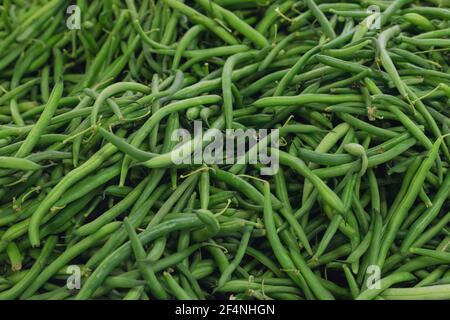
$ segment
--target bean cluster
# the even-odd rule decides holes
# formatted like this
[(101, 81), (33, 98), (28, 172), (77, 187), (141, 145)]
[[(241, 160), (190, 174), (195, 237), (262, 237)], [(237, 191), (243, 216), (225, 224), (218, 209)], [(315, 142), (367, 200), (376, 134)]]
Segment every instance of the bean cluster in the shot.
[[(450, 0), (362, 0), (338, 2), (331, 0), (61, 0), (21, 1), (2, 0), (0, 20), (0, 299), (280, 299), (284, 300), (343, 299), (450, 299), (450, 108)], [(213, 140), (210, 128), (225, 134), (231, 130), (266, 130), (271, 134), (258, 137), (237, 162), (173, 163), (176, 155), (190, 156), (209, 147)], [(262, 174), (267, 164), (251, 161), (256, 151), (264, 149), (280, 166), (272, 174)], [(202, 125), (204, 138), (192, 137), (180, 141), (173, 138), (174, 131), (193, 132), (196, 122)], [(276, 133), (280, 143), (266, 147)]]

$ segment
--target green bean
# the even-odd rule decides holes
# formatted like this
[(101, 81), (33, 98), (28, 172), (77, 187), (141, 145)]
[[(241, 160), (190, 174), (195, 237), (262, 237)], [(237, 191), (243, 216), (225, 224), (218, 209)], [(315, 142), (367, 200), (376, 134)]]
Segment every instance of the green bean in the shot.
[(211, 238), (218, 234), (221, 228), (217, 219), (212, 212), (208, 210), (200, 209), (195, 211), (195, 213), (204, 224), (206, 228), (193, 232), (193, 238), (198, 241), (203, 241), (209, 238)]
[(230, 56), (239, 53), (248, 51), (249, 47), (245, 45), (231, 45), (233, 46), (220, 47), (210, 48), (208, 49), (196, 50), (190, 59), (180, 66), (180, 69), (184, 71), (198, 63), (215, 57), (226, 56)]
[(225, 129), (232, 129), (233, 113), (233, 105), (231, 88), (232, 82), (232, 72), (236, 64), (247, 59), (255, 57), (256, 53), (257, 52), (251, 51), (249, 52), (239, 53), (232, 56), (228, 58), (224, 66), (222, 76), (222, 84), (223, 104), (225, 120)]
[(293, 213), (292, 207), (289, 202), (289, 198), (283, 171), (280, 167), (275, 175), (275, 182), (276, 194), (279, 199), (285, 204), (280, 210), (280, 212), (284, 217), (293, 229), (298, 238), (299, 238), (300, 242), (309, 254), (312, 255), (312, 250), (306, 235), (302, 227), (296, 219)]
[(22, 263), (23, 257), (17, 245), (13, 242), (12, 242), (10, 243), (9, 243), (6, 249), (7, 254), (11, 265), (11, 269), (13, 272), (20, 271), (22, 268)]
[(344, 149), (349, 153), (355, 156), (357, 156), (361, 158), (361, 169), (359, 175), (362, 176), (364, 175), (368, 167), (368, 158), (366, 152), (366, 151), (363, 146), (360, 145), (355, 143), (351, 143), (344, 145)]
[(416, 46), (425, 47), (431, 47), (429, 46), (438, 47), (442, 47), (447, 48), (450, 44), (450, 39), (432, 39), (434, 38), (426, 39), (418, 39), (407, 37), (402, 36), (398, 38), (403, 42), (409, 44), (411, 44)]
[[(137, 146), (142, 143), (143, 140), (157, 123), (163, 118), (173, 112), (183, 110), (196, 105), (212, 104), (216, 103), (222, 99), (218, 96), (212, 95), (208, 95), (197, 98), (193, 98), (174, 102), (160, 109), (148, 119), (133, 138), (131, 142), (133, 146)], [(159, 157), (155, 157), (154, 159), (150, 159), (142, 164), (149, 167), (154, 162), (159, 166), (161, 162)], [(121, 178), (121, 184), (123, 184), (124, 178)]]
[(85, 176), (99, 167), (105, 159), (114, 154), (117, 150), (113, 145), (106, 145), (101, 149), (92, 157), (81, 166), (73, 170), (68, 174), (53, 188), (52, 192), (47, 195), (31, 218), (29, 229), (30, 240), (33, 246), (38, 246), (40, 242), (39, 229), (40, 224), (46, 213), (68, 188)]
[(280, 286), (264, 285), (256, 283), (250, 283), (246, 280), (231, 280), (219, 289), (218, 288), (218, 292), (230, 292), (235, 293), (240, 292), (244, 292), (249, 289), (260, 290), (264, 287), (264, 292), (269, 294), (274, 292), (287, 293), (300, 294), (300, 292), (297, 288), (290, 286)]
[(385, 23), (390, 20), (392, 16), (405, 5), (411, 2), (411, 0), (394, 0), (396, 1), (392, 1), (389, 5), (384, 11), (380, 21), (381, 26), (384, 26)]
[(223, 286), (229, 279), (234, 271), (239, 265), (244, 255), (248, 245), (253, 228), (254, 227), (248, 226), (244, 229), (244, 230), (242, 238), (235, 256), (233, 260), (222, 273), (218, 281), (217, 287), (219, 288)]
[(398, 133), (372, 125), (348, 114), (343, 113), (339, 113), (338, 116), (353, 127), (363, 130), (376, 136), (385, 139), (390, 139), (395, 137), (399, 135)]
[[(329, 12), (331, 8), (332, 9), (341, 10), (343, 11), (346, 10), (350, 11), (351, 10), (359, 9), (361, 7), (357, 4), (349, 3), (322, 3), (318, 5), (319, 9), (323, 12)], [(289, 29), (289, 31), (295, 30), (302, 26), (306, 24), (307, 20), (313, 17), (311, 10), (309, 10), (304, 12), (292, 20), (292, 23)]]
[(408, 249), (421, 234), (430, 223), (438, 214), (444, 203), (449, 195), (450, 173), (447, 173), (446, 177), (436, 195), (433, 199), (433, 206), (425, 211), (412, 225), (409, 229), (407, 234), (403, 240), (401, 247), (401, 250), (404, 252)]
[(62, 81), (58, 81), (53, 89), (45, 108), (39, 119), (29, 132), (27, 137), (24, 142), (20, 147), (15, 156), (22, 158), (30, 154), (33, 148), (34, 148), (43, 132), (49, 123), (58, 105), (59, 99), (61, 98), (63, 89), (63, 85)]
[[(147, 213), (167, 188), (167, 186), (163, 185), (155, 190), (155, 189), (162, 178), (164, 174), (164, 170), (153, 170), (149, 177), (149, 182), (136, 202), (133, 206), (129, 215), (130, 221), (134, 226), (141, 224)], [(109, 239), (102, 249), (99, 250), (96, 254), (91, 257), (87, 263), (88, 266), (96, 265), (104, 259), (126, 239), (126, 233), (123, 227)], [(170, 148), (170, 143), (166, 142), (162, 150)], [(166, 129), (169, 133), (172, 130), (171, 123), (169, 123)]]
[(435, 250), (424, 249), (420, 248), (410, 248), (409, 251), (414, 254), (416, 254), (422, 256), (433, 258), (438, 260), (442, 260), (444, 262), (448, 263), (449, 260), (450, 262), (450, 255), (449, 253)]
[(265, 13), (264, 17), (259, 21), (256, 27), (256, 31), (257, 31), (262, 34), (266, 33), (267, 29), (269, 29), (279, 17), (280, 13), (284, 13), (288, 10), (293, 6), (295, 2), (293, 1), (285, 1), (281, 3), (275, 3), (271, 6), (268, 9)]
[(198, 282), (187, 267), (180, 263), (181, 264), (177, 264), (177, 268), (183, 275), (186, 279), (187, 280), (186, 287), (192, 286), (192, 290), (197, 297), (201, 299), (205, 299), (205, 295), (200, 286)]
[(32, 283), (36, 277), (40, 274), (44, 267), (47, 261), (57, 242), (57, 236), (52, 236), (47, 239), (45, 244), (39, 256), (33, 266), (21, 280), (14, 284), (14, 286), (7, 290), (0, 293), (0, 299), (5, 300), (10, 300), (18, 298)]
[(426, 277), (421, 280), (415, 287), (419, 287), (434, 283), (438, 280), (440, 279), (447, 269), (447, 267), (445, 266), (441, 266), (439, 267), (438, 267), (434, 270)]
[(28, 81), (25, 83), (14, 88), (10, 91), (0, 96), (0, 104), (3, 104), (13, 98), (26, 92), (31, 88), (38, 83), (40, 79), (38, 77), (37, 79), (33, 79)]
[(120, 168), (118, 164), (109, 167), (101, 170), (94, 175), (92, 175), (78, 182), (70, 188), (68, 192), (63, 195), (54, 205), (51, 210), (59, 208), (64, 207), (68, 204), (82, 197), (90, 192), (95, 189), (99, 187), (106, 182), (112, 179), (120, 173)]
[(442, 138), (439, 138), (434, 144), (427, 157), (421, 164), (416, 175), (412, 181), (409, 189), (404, 198), (399, 205), (398, 209), (392, 217), (388, 224), (382, 245), (380, 248), (380, 254), (378, 264), (382, 266), (389, 249), (394, 240), (395, 234), (403, 222), (407, 212), (411, 207), (420, 190), (420, 188), (437, 155), (440, 145), (442, 142)]
[(390, 220), (392, 215), (396, 212), (399, 204), (400, 204), (409, 188), (411, 182), (413, 178), (417, 173), (417, 169), (418, 169), (421, 163), (422, 159), (421, 157), (416, 157), (411, 163), (408, 167), (401, 186), (393, 203), (387, 214), (387, 219)]
[(122, 213), (133, 204), (141, 193), (148, 182), (148, 178), (143, 180), (142, 180), (140, 184), (133, 189), (127, 196), (114, 206), (105, 212), (100, 216), (94, 220), (90, 222), (85, 224), (76, 230), (75, 229), (75, 234), (81, 236), (87, 236), (93, 233), (100, 228), (113, 220)]
[(333, 57), (322, 55), (315, 55), (316, 59), (323, 64), (330, 66), (334, 68), (340, 69), (347, 72), (356, 73), (367, 72), (371, 75), (373, 75), (373, 72), (369, 69), (368, 68), (356, 63), (352, 63), (347, 61), (341, 60)]
[(308, 285), (317, 297), (322, 300), (334, 300), (333, 296), (327, 288), (321, 283), (320, 278), (318, 279), (315, 274), (311, 271), (309, 267), (298, 252), (291, 248), (289, 251), (292, 257), (294, 263), (303, 275), (308, 284)]
[(129, 290), (129, 292), (124, 296), (123, 300), (140, 300), (141, 297), (144, 292), (144, 286), (140, 285), (142, 286), (135, 287)]
[(380, 294), (394, 284), (401, 282), (405, 282), (410, 281), (416, 279), (411, 273), (405, 272), (399, 272), (390, 275), (386, 277), (379, 280), (379, 288), (370, 288), (360, 293), (356, 300), (368, 300), (376, 298)]
[(254, 29), (244, 21), (242, 20), (232, 12), (218, 5), (213, 2), (208, 2), (205, 0), (197, 0), (198, 3), (204, 7), (212, 8), (210, 9), (218, 12), (217, 14), (221, 15), (226, 22), (232, 27), (251, 41), (254, 42), (256, 46), (261, 47), (265, 47), (269, 45), (269, 43), (265, 37), (256, 30)]
[(27, 298), (26, 300), (63, 300), (70, 296), (70, 291), (66, 288), (59, 288), (42, 294), (38, 294)]
[(264, 183), (264, 219), (268, 238), (275, 255), (283, 267), (295, 264), (300, 270), (303, 276), (308, 283), (308, 285), (317, 297), (323, 299), (333, 299), (333, 296), (316, 281), (314, 273), (307, 267), (305, 262), (301, 256), (291, 249), (290, 252), (291, 256), (290, 258), (287, 252), (283, 247), (276, 233), (275, 226), (273, 219), (272, 205), (270, 195), (270, 187), (268, 183)]
[(450, 17), (450, 10), (443, 8), (439, 8), (420, 6), (415, 6), (412, 8), (408, 8), (403, 10), (403, 12), (408, 13), (412, 12), (414, 13), (421, 14), (425, 16), (429, 16), (435, 18), (449, 19)]
[(345, 276), (347, 280), (352, 297), (352, 298), (356, 298), (359, 294), (360, 292), (357, 284), (355, 279), (354, 279), (353, 275), (347, 265), (343, 264), (342, 267), (344, 271)]
[[(432, 67), (430, 61), (423, 58), (418, 55), (403, 49), (399, 48), (391, 48), (390, 51), (401, 56), (402, 57), (406, 59), (410, 62), (419, 66), (423, 68), (431, 69)], [(400, 75), (402, 72), (402, 70), (400, 70)]]
[(190, 28), (182, 38), (178, 44), (172, 63), (172, 70), (174, 70), (178, 69), (179, 64), (184, 51), (199, 34), (205, 30), (203, 26), (199, 25), (197, 25), (191, 28)]
[[(361, 242), (355, 250), (350, 254), (346, 260), (346, 262), (350, 263), (354, 263), (368, 250), (372, 240), (372, 230), (369, 230)], [(372, 222), (372, 227), (374, 227), (376, 222)]]
[[(303, 163), (303, 161), (297, 158), (293, 157), (285, 152), (279, 151), (279, 157), (280, 163), (289, 166), (310, 181), (318, 191), (324, 201), (339, 212), (344, 213), (345, 211), (344, 206), (341, 200), (332, 190)], [(272, 152), (276, 152), (274, 149)]]
[(268, 68), (269, 66), (277, 56), (289, 43), (290, 42), (299, 37), (301, 35), (298, 33), (293, 33), (287, 36), (276, 45), (273, 48), (265, 58), (260, 64), (257, 71), (261, 71)]
[(136, 262), (139, 270), (146, 282), (149, 287), (151, 292), (156, 298), (165, 300), (169, 298), (167, 294), (159, 282), (151, 266), (144, 264), (143, 260), (146, 256), (144, 249), (141, 244), (138, 238), (136, 233), (133, 228), (128, 219), (124, 219), (124, 224), (131, 242), (132, 249), (136, 258)]
[[(317, 46), (311, 49), (307, 52), (299, 59), (297, 61), (281, 79), (276, 88), (273, 96), (279, 96), (285, 92), (286, 86), (290, 84), (294, 77), (302, 71), (307, 63), (311, 58), (314, 55), (321, 49)], [(265, 99), (271, 99), (269, 98), (262, 98)]]
[[(379, 35), (377, 43), (379, 51), (379, 58), (382, 64), (386, 71), (389, 75), (399, 91), (403, 97), (407, 99), (408, 95), (404, 85), (399, 75), (397, 70), (394, 65), (386, 49), (387, 42), (393, 37), (402, 31), (401, 30), (400, 26), (394, 26), (384, 31)], [(384, 14), (382, 20), (382, 22), (385, 18)]]
[(146, 86), (137, 83), (129, 82), (123, 82), (121, 83), (116, 83), (104, 89), (100, 94), (96, 100), (92, 110), (91, 117), (91, 124), (92, 126), (96, 125), (97, 121), (97, 115), (101, 105), (111, 96), (118, 93), (129, 90), (138, 91), (146, 94), (150, 93), (150, 88)]
[[(349, 129), (348, 125), (344, 123), (337, 126), (331, 132), (327, 134), (315, 148), (315, 151), (320, 152), (326, 152), (333, 147), (342, 136), (347, 133)], [(312, 189), (312, 185), (310, 181), (306, 181), (303, 191), (302, 200), (304, 203), (310, 194)], [(312, 169), (317, 168), (317, 164), (311, 163), (307, 166)], [(306, 221), (306, 215), (304, 219)]]
[(330, 23), (327, 19), (323, 13), (313, 0), (306, 0), (306, 3), (309, 8), (314, 16), (318, 21), (322, 28), (324, 33), (327, 37), (331, 39), (335, 39), (336, 35)]
[[(116, 250), (105, 259), (100, 264), (94, 272), (88, 279), (78, 294), (76, 299), (84, 299), (88, 296), (91, 296), (94, 292), (101, 284), (101, 283), (116, 265), (128, 257), (131, 252), (130, 242), (127, 242)], [(168, 232), (201, 226), (202, 223), (197, 217), (187, 216), (166, 221), (161, 223), (155, 227), (151, 227), (138, 235), (140, 242), (144, 245)]]
[[(447, 36), (450, 32), (450, 28), (444, 28), (438, 30), (426, 32), (415, 36), (415, 38), (420, 39), (424, 39), (438, 37), (443, 37)], [(437, 11), (441, 12), (443, 11), (439, 10)], [(426, 8), (429, 9), (434, 9), (432, 8)]]
[(30, 160), (13, 157), (8, 157), (0, 156), (0, 168), (4, 168), (21, 170), (28, 171), (33, 171), (41, 169), (40, 165)]
[(62, 267), (65, 265), (75, 257), (76, 257), (90, 247), (95, 245), (102, 239), (113, 232), (119, 227), (120, 223), (114, 223), (116, 222), (106, 225), (93, 234), (85, 238), (67, 250), (56, 259), (42, 271), (32, 284), (32, 285), (28, 287), (22, 295), (21, 298), (27, 298), (34, 294), (40, 287)]
[(205, 16), (197, 11), (177, 0), (164, 0), (165, 3), (174, 9), (181, 12), (194, 22), (202, 25), (206, 28), (213, 32), (227, 43), (231, 45), (238, 44), (238, 42), (233, 35), (223, 28), (213, 20)]
[(438, 234), (449, 220), (449, 215), (448, 213), (444, 215), (444, 216), (440, 221), (431, 227), (426, 231), (420, 235), (417, 240), (413, 243), (413, 246), (417, 246), (419, 247), (426, 243), (437, 234)]
[(327, 247), (337, 231), (339, 226), (343, 219), (341, 215), (335, 215), (331, 220), (315, 252), (313, 258), (312, 256), (311, 260), (318, 260), (318, 259), (325, 251)]
[(283, 107), (293, 105), (299, 105), (311, 103), (324, 103), (347, 102), (361, 102), (362, 98), (357, 95), (339, 95), (317, 94), (299, 94), (301, 95), (289, 97), (287, 96), (282, 96), (263, 98), (258, 100), (253, 103), (253, 106), (260, 108), (271, 107)]
[[(256, 259), (268, 268), (276, 275), (279, 277), (283, 277), (283, 274), (279, 269), (277, 265), (268, 257), (261, 252), (251, 247), (247, 247), (246, 249), (246, 253), (250, 256)], [(229, 248), (228, 246), (225, 247)]]
[(382, 294), (382, 298), (389, 300), (408, 300), (412, 299), (417, 300), (434, 300), (447, 299), (449, 294), (450, 285), (435, 285), (421, 288), (393, 288), (385, 290)]
[(198, 177), (197, 175), (193, 175), (189, 177), (179, 185), (169, 198), (164, 204), (152, 218), (148, 225), (148, 228), (154, 226), (156, 226), (170, 210), (173, 206), (174, 204), (181, 196), (191, 184), (196, 184), (197, 182)]
[(188, 294), (178, 283), (172, 276), (169, 272), (164, 272), (163, 275), (166, 281), (166, 282), (172, 293), (177, 299), (178, 300), (193, 300), (193, 297)]
[(157, 155), (152, 153), (143, 151), (126, 142), (125, 140), (121, 139), (115, 135), (100, 127), (99, 126), (98, 130), (101, 135), (109, 142), (113, 144), (121, 151), (132, 157), (137, 160), (141, 161), (145, 161), (151, 159)]
[(421, 29), (425, 31), (430, 31), (435, 30), (435, 28), (431, 21), (429, 20), (425, 17), (417, 13), (407, 13), (403, 15), (403, 18), (407, 21), (415, 25)]
[[(224, 182), (228, 185), (232, 187), (241, 192), (256, 204), (263, 205), (264, 203), (264, 196), (253, 186), (242, 178), (230, 172), (224, 170), (218, 169), (211, 170), (212, 177), (220, 180)], [(273, 206), (277, 209), (282, 208), (282, 203), (276, 198), (272, 196)]]
[[(317, 93), (322, 93), (330, 91), (334, 88), (345, 87), (349, 85), (353, 85), (359, 81), (361, 79), (367, 76), (370, 72), (369, 70), (365, 70), (347, 79), (335, 82), (326, 86), (324, 86), (317, 90)], [(337, 106), (331, 106), (325, 109), (327, 111), (335, 111), (335, 110)]]

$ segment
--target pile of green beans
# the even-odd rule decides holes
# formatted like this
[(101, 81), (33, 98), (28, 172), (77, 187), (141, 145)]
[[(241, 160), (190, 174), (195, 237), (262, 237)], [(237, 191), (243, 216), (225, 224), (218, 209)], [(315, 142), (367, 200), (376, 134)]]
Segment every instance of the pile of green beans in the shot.
[[(104, 299), (135, 300), (158, 299), (313, 300), (354, 299), (450, 299), (450, 4), (448, 0), (371, 0), (344, 2), (329, 0), (77, 0), (2, 1), (0, 8), (0, 299)], [(267, 165), (250, 161), (251, 155), (273, 137), (260, 135), (241, 162), (178, 164), (172, 159), (181, 152), (192, 156), (194, 146), (207, 148), (213, 137), (212, 130), (278, 129), (279, 143), (267, 149), (280, 166), (270, 175), (261, 174)], [(172, 137), (176, 130), (193, 133), (196, 122), (202, 124), (203, 138), (186, 139), (182, 145)], [(380, 17), (367, 10), (378, 5)], [(75, 3), (78, 10), (66, 10)]]

